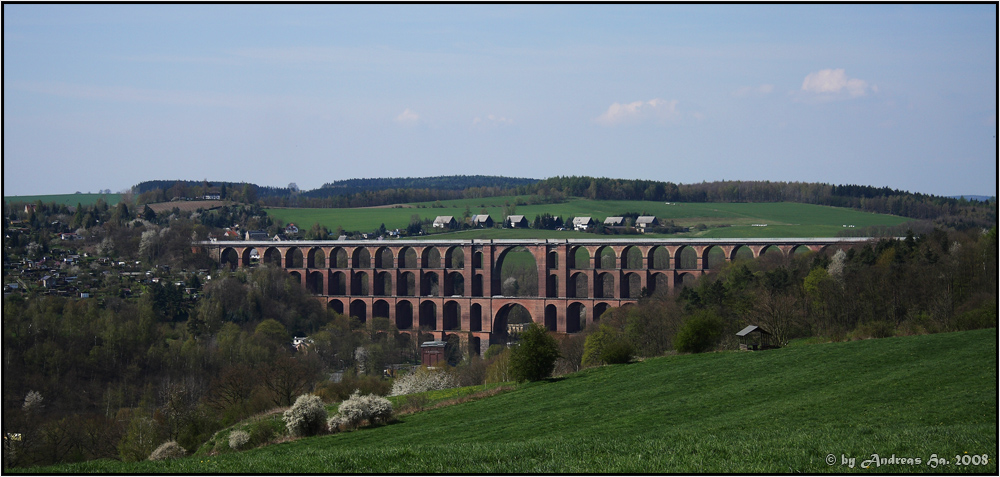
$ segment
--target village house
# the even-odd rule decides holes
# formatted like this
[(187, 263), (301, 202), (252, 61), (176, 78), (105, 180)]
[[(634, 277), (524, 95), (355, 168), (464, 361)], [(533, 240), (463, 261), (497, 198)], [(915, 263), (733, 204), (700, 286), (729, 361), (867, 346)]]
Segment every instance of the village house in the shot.
[(593, 228), (594, 222), (591, 217), (574, 217), (573, 222), (573, 229), (579, 231), (587, 231)]
[(494, 222), (490, 215), (482, 214), (484, 215), (474, 215), (471, 219), (472, 224), (474, 227), (485, 228), (491, 228), (494, 226)]
[(625, 222), (623, 217), (617, 216), (619, 217), (608, 217), (604, 220), (603, 224), (608, 227), (619, 227), (624, 226)]
[(437, 216), (434, 221), (432, 225), (433, 228), (451, 229), (457, 226), (457, 222), (453, 216)]
[(507, 223), (509, 227), (514, 228), (528, 228), (529, 225), (527, 219), (522, 215), (511, 215), (507, 217)]
[(658, 219), (654, 216), (639, 216), (635, 223), (636, 228), (644, 231), (648, 228), (659, 226)]

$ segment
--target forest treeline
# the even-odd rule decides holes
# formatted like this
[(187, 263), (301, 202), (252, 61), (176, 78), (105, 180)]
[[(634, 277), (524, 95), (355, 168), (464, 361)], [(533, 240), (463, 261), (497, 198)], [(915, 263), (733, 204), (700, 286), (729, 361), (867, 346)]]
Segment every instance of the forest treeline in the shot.
[(566, 176), (538, 180), (487, 176), (440, 176), (423, 178), (387, 179), (354, 179), (326, 184), (319, 189), (300, 191), (292, 184), (285, 188), (263, 187), (252, 184), (169, 181), (148, 181), (133, 187), (139, 204), (168, 201), (176, 197), (200, 197), (210, 192), (222, 192), (222, 198), (272, 207), (348, 208), (431, 201), (517, 195), (533, 197), (531, 203), (557, 203), (573, 197), (601, 200), (640, 200), (674, 202), (793, 202), (851, 208), (875, 213), (888, 214), (923, 220), (933, 220), (936, 226), (960, 229), (977, 227), (988, 228), (997, 221), (995, 198), (987, 202), (951, 198), (865, 185), (836, 185), (821, 183), (768, 181), (721, 181), (684, 184), (663, 181)]

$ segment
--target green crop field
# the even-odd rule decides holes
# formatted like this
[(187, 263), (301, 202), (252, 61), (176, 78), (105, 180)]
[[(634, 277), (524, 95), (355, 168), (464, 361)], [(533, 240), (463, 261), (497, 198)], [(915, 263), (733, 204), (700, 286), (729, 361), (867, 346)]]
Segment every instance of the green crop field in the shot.
[(4, 196), (4, 200), (7, 204), (24, 202), (33, 203), (40, 200), (44, 204), (53, 203), (71, 206), (75, 206), (79, 204), (90, 206), (94, 205), (98, 199), (103, 198), (108, 205), (116, 205), (121, 199), (121, 194), (81, 194), (63, 194), (45, 195), (23, 196)]
[[(669, 236), (676, 237), (748, 238), (785, 237), (815, 237), (834, 236), (848, 226), (862, 227), (875, 225), (892, 226), (911, 220), (903, 217), (868, 213), (851, 209), (796, 203), (670, 203), (639, 201), (620, 201), (573, 199), (559, 204), (529, 205), (517, 206), (515, 213), (532, 221), (536, 216), (546, 213), (566, 219), (577, 216), (590, 216), (598, 221), (627, 212), (647, 213), (680, 226), (693, 227), (703, 223), (708, 229)], [(491, 198), (440, 201), (441, 207), (432, 207), (433, 203), (421, 203), (425, 208), (287, 209), (266, 209), (269, 215), (286, 223), (294, 222), (302, 229), (318, 223), (334, 231), (338, 225), (345, 230), (366, 232), (377, 229), (383, 223), (388, 229), (405, 228), (413, 215), (432, 220), (438, 215), (453, 215), (460, 221), (467, 206), (473, 214), (479, 214), (484, 209), (498, 222), (503, 219), (504, 202), (515, 203), (516, 197), (495, 197)], [(578, 233), (570, 231), (519, 230), (515, 231), (489, 230), (471, 230), (447, 234), (447, 238), (462, 239), (487, 238), (596, 238), (593, 234)], [(435, 234), (432, 238), (446, 238)]]
[(729, 352), (661, 357), (631, 364), (594, 368), (553, 380), (525, 385), (497, 396), (404, 416), (393, 424), (351, 432), (307, 438), (246, 451), (194, 456), (170, 461), (125, 463), (108, 460), (27, 470), (48, 473), (422, 473), (871, 473), (997, 473), (997, 329), (824, 344), (805, 344), (764, 352)]

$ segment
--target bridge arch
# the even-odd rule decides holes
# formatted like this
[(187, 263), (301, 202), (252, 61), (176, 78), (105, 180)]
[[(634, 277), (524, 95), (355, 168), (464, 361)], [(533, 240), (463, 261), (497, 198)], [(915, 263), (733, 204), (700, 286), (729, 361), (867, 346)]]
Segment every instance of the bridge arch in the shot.
[(692, 270), (700, 268), (699, 267), (697, 254), (691, 246), (686, 245), (679, 247), (675, 254), (674, 269)]
[(369, 280), (368, 273), (362, 271), (354, 272), (351, 282), (351, 294), (353, 295), (370, 296)]
[(621, 259), (621, 269), (637, 270), (645, 268), (644, 267), (643, 253), (639, 247), (632, 245), (633, 246), (628, 246), (623, 249)]
[(418, 325), (420, 329), (433, 330), (437, 330), (437, 306), (433, 301), (428, 300), (420, 303), (419, 310), (419, 321)]
[(281, 257), (281, 252), (275, 247), (267, 247), (261, 259), (261, 263), (264, 264), (276, 266), (280, 266), (282, 262)]
[(732, 251), (730, 255), (730, 261), (734, 262), (738, 260), (752, 260), (754, 256), (753, 252), (749, 246), (743, 245), (737, 245)]
[(411, 246), (405, 246), (398, 251), (398, 264), (397, 268), (404, 268), (408, 269), (413, 268), (418, 268), (419, 263), (416, 251)]
[(716, 245), (704, 248), (702, 258), (703, 268), (708, 269), (719, 269), (726, 263), (726, 254), (722, 247)]
[(446, 331), (461, 330), (461, 305), (456, 301), (450, 300), (445, 302), (443, 309), (442, 324), (442, 329)]
[(390, 306), (388, 302), (384, 299), (380, 299), (373, 302), (372, 307), (372, 318), (390, 318)]
[(445, 277), (445, 296), (461, 296), (465, 294), (465, 276), (460, 272), (454, 271), (449, 273)]
[(344, 302), (339, 299), (334, 298), (329, 300), (327, 303), (327, 308), (341, 315), (344, 315)]
[(568, 264), (570, 269), (590, 269), (594, 267), (590, 259), (591, 257), (589, 250), (584, 246), (571, 246), (567, 258)]
[(587, 324), (587, 309), (585, 304), (580, 302), (572, 302), (567, 306), (566, 329), (566, 333), (576, 333), (585, 329)]
[(352, 268), (372, 268), (371, 258), (370, 253), (366, 247), (358, 247), (353, 250), (352, 257)]
[(223, 267), (228, 267), (230, 271), (235, 269), (239, 266), (240, 260), (239, 254), (234, 248), (230, 247), (225, 247), (222, 251), (220, 255), (220, 262)]
[(364, 300), (359, 299), (351, 301), (350, 310), (350, 316), (358, 319), (364, 324), (367, 320), (367, 305)]
[(285, 256), (285, 268), (304, 268), (304, 259), (303, 254), (301, 249), (297, 247), (291, 247), (286, 251)]
[(472, 303), (470, 307), (470, 331), (474, 332), (478, 332), (482, 331), (483, 327), (483, 319), (482, 306), (478, 303)]
[(378, 296), (391, 296), (393, 293), (393, 276), (392, 272), (384, 271), (380, 271), (375, 274), (373, 295)]
[(331, 295), (347, 295), (347, 275), (341, 271), (337, 271), (332, 274), (328, 288), (328, 293)]
[(584, 272), (575, 272), (570, 277), (571, 283), (568, 284), (568, 292), (569, 298), (589, 298), (590, 292), (588, 273)]
[(416, 296), (417, 292), (415, 274), (412, 272), (407, 271), (401, 273), (398, 278), (397, 285), (397, 296)]
[(350, 263), (349, 255), (345, 249), (341, 247), (335, 247), (330, 254), (330, 268), (342, 268), (340, 269), (348, 268)]
[(421, 266), (424, 268), (442, 268), (441, 263), (441, 258), (440, 253), (436, 247), (432, 246), (428, 246), (423, 249), (421, 256)]
[(545, 305), (544, 314), (544, 325), (545, 329), (551, 332), (556, 332), (558, 329), (558, 316), (557, 309), (556, 305), (552, 304)]
[(394, 260), (392, 255), (392, 251), (387, 247), (383, 246), (378, 248), (375, 253), (375, 268), (384, 269), (389, 269), (393, 268)]
[(462, 247), (458, 245), (447, 248), (445, 255), (445, 268), (452, 269), (463, 269), (465, 262), (465, 255)]
[(504, 247), (497, 255), (496, 264), (493, 275), (491, 295), (527, 297), (537, 297), (539, 289), (538, 264), (534, 255), (523, 246)]
[(312, 247), (308, 250), (307, 257), (307, 268), (326, 268), (326, 254), (323, 248), (319, 247)]
[(593, 322), (598, 322), (603, 314), (612, 307), (609, 303), (605, 302), (599, 302), (594, 305)]
[(325, 287), (325, 273), (315, 270), (309, 272), (306, 278), (306, 288), (308, 292), (314, 295), (322, 295)]
[(637, 299), (641, 297), (641, 292), (643, 285), (640, 274), (635, 272), (629, 272), (624, 275), (622, 281), (621, 294), (621, 298), (626, 299)]
[(413, 329), (413, 304), (408, 300), (400, 300), (396, 302), (395, 319), (395, 323), (398, 330), (409, 330)]
[(650, 248), (647, 257), (647, 268), (654, 270), (666, 270), (671, 268), (670, 257), (668, 249), (664, 246), (657, 245)]
[(595, 255), (596, 259), (594, 266), (594, 268), (603, 269), (613, 269), (617, 268), (617, 258), (613, 246), (601, 246), (597, 248)]

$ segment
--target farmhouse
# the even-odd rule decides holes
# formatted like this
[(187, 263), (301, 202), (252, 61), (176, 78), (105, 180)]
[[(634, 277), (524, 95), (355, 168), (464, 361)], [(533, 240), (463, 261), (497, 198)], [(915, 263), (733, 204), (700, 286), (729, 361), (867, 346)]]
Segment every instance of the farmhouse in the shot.
[(619, 217), (607, 217), (604, 221), (604, 226), (615, 227), (619, 227), (624, 226), (625, 221), (623, 217), (617, 216)]
[(494, 222), (490, 215), (482, 214), (484, 215), (474, 215), (471, 220), (474, 227), (487, 228), (491, 228), (494, 226)]
[(646, 228), (658, 226), (659, 222), (655, 216), (639, 216), (635, 223), (636, 228), (645, 231)]
[(511, 215), (507, 217), (507, 224), (512, 228), (528, 228), (528, 222), (524, 215)]
[(433, 228), (437, 228), (448, 229), (453, 228), (457, 226), (457, 222), (453, 216), (437, 216), (434, 221), (432, 225)]
[(255, 230), (253, 231), (247, 231), (245, 235), (245, 240), (250, 241), (256, 241), (269, 240), (270, 238), (265, 230)]
[(585, 231), (589, 230), (594, 226), (594, 222), (591, 217), (574, 217), (573, 222), (573, 229), (579, 231)]

